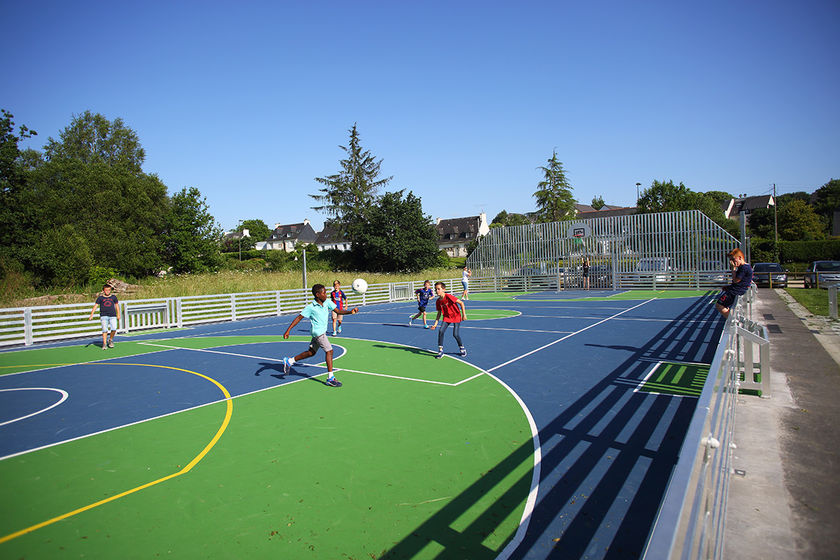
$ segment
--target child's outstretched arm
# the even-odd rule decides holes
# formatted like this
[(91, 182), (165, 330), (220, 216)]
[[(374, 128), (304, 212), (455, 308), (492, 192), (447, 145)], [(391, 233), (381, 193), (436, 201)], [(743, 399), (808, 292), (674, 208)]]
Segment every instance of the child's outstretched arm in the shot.
[(435, 322), (430, 328), (430, 329), (434, 330), (438, 324), (441, 316), (441, 312), (442, 311), (438, 310)]
[(288, 339), (290, 334), (290, 331), (303, 319), (303, 315), (298, 315), (292, 322), (285, 332), (283, 336), (284, 339)]
[(465, 306), (462, 300), (458, 299), (458, 303), (461, 309), (462, 319), (466, 320), (467, 318)]

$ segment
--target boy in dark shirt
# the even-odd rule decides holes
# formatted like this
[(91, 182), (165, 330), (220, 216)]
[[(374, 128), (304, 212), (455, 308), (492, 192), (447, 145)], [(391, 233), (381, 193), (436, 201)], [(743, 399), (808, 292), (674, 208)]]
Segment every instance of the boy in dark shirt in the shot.
[[(103, 294), (98, 296), (89, 317), (91, 321), (98, 305), (100, 309), (100, 317), (102, 328), (102, 349), (110, 348), (114, 347), (113, 340), (117, 330), (120, 317), (120, 308), (117, 297), (111, 294), (112, 286), (108, 284), (104, 284), (102, 288)], [(110, 330), (110, 339), (107, 338)]]
[(730, 311), (737, 304), (738, 296), (742, 295), (748, 291), (752, 282), (753, 271), (750, 265), (746, 263), (742, 250), (735, 248), (728, 254), (729, 262), (733, 269), (732, 283), (722, 289), (721, 293), (717, 300), (716, 308), (724, 318), (728, 318)]

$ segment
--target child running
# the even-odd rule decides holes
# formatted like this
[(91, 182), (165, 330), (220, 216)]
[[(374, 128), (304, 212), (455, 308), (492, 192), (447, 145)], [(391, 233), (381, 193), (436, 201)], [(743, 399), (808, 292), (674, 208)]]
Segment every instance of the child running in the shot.
[(412, 326), (413, 319), (416, 319), (422, 315), (425, 329), (428, 329), (426, 308), (429, 301), (433, 296), (434, 294), (431, 288), (431, 282), (426, 279), (422, 288), (418, 288), (415, 293), (418, 304), (418, 313), (410, 317), (409, 326)]
[[(346, 309), (347, 303), (347, 296), (341, 289), (341, 282), (335, 279), (333, 286), (333, 290), (330, 294), (330, 299), (335, 305), (337, 310), (342, 310)], [(333, 332), (333, 336), (335, 336), (341, 332), (342, 318), (335, 310), (332, 312)]]
[(737, 248), (728, 253), (729, 262), (733, 269), (732, 280), (731, 284), (723, 288), (720, 295), (717, 300), (716, 308), (724, 318), (728, 318), (731, 310), (737, 305), (738, 296), (745, 294), (749, 289), (752, 281), (753, 271), (750, 265), (745, 262), (745, 258), (743, 252)]
[(315, 299), (312, 303), (308, 304), (292, 322), (283, 335), (283, 339), (289, 339), (290, 331), (304, 318), (309, 318), (311, 322), (311, 338), (309, 349), (292, 358), (284, 357), (283, 362), (284, 374), (288, 374), (291, 367), (298, 361), (314, 356), (319, 348), (323, 348), (326, 354), (326, 362), (328, 373), (328, 377), (325, 384), (332, 387), (341, 387), (342, 383), (335, 379), (333, 372), (333, 349), (326, 335), (330, 311), (334, 310), (340, 315), (354, 314), (358, 312), (358, 307), (351, 310), (336, 310), (336, 304), (328, 300), (325, 286), (321, 284), (315, 284), (312, 288), (312, 293)]
[(437, 316), (434, 325), (430, 328), (435, 330), (440, 320), (442, 314), (443, 316), (443, 323), (441, 328), (438, 333), (438, 341), (439, 349), (438, 353), (435, 357), (439, 359), (443, 357), (443, 341), (445, 332), (451, 323), (453, 327), (453, 335), (459, 347), (461, 357), (468, 355), (460, 337), (460, 324), (462, 320), (466, 319), (466, 313), (464, 304), (461, 300), (454, 296), (446, 293), (446, 288), (444, 283), (439, 281), (435, 283), (435, 290), (438, 297), (436, 302)]
[[(120, 308), (118, 299), (115, 295), (111, 294), (112, 286), (106, 283), (102, 288), (103, 295), (97, 296), (88, 320), (92, 320), (97, 306), (99, 306), (102, 331), (102, 349), (114, 348), (113, 340), (117, 330), (120, 317)], [(107, 336), (110, 331), (110, 338)]]

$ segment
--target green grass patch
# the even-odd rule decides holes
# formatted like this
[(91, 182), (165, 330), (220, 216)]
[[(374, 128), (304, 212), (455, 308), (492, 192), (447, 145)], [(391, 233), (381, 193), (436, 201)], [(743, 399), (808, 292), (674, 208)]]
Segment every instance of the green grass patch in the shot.
[(815, 315), (828, 316), (829, 312), (828, 299), (828, 289), (823, 289), (788, 288), (786, 291), (799, 303)]
[(710, 369), (710, 365), (698, 364), (686, 364), (663, 362), (656, 367), (640, 386), (639, 391), (651, 393), (699, 397), (701, 393)]

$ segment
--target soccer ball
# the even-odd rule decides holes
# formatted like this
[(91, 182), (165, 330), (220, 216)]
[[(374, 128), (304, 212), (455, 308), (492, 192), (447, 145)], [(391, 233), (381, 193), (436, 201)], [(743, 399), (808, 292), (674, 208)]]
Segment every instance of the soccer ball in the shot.
[(355, 293), (359, 294), (363, 294), (367, 291), (368, 287), (367, 283), (364, 279), (358, 278), (352, 282), (352, 288)]

